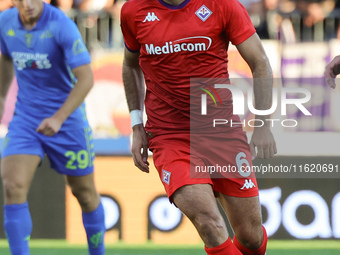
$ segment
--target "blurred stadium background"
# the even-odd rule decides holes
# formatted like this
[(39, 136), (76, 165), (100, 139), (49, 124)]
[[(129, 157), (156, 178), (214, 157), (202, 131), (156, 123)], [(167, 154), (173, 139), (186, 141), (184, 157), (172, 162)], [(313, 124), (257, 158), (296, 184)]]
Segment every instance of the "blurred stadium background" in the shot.
[[(249, 13), (262, 40), (273, 69), (276, 87), (305, 88), (311, 92), (311, 98), (305, 105), (313, 116), (302, 116), (296, 108), (289, 109), (287, 117), (299, 121), (297, 128), (285, 128), (278, 124), (272, 129), (277, 141), (278, 154), (273, 160), (263, 161), (255, 160), (254, 165), (291, 166), (327, 165), (327, 169), (333, 168), (333, 172), (315, 175), (311, 171), (300, 174), (259, 174), (258, 181), (265, 225), (269, 236), (269, 254), (340, 254), (340, 187), (339, 182), (340, 160), (340, 85), (334, 91), (328, 88), (323, 78), (324, 66), (336, 55), (340, 54), (339, 27), (340, 11), (338, 7), (340, 1), (326, 0), (322, 1), (294, 0), (241, 0)], [(187, 218), (168, 202), (155, 169), (152, 167), (149, 175), (143, 174), (134, 167), (130, 153), (130, 140), (131, 130), (128, 110), (126, 105), (121, 76), (123, 44), (118, 19), (120, 6), (125, 1), (72, 1), (50, 1), (62, 8), (77, 24), (92, 56), (95, 76), (95, 85), (86, 100), (89, 121), (94, 131), (96, 155), (96, 182), (105, 206), (107, 233), (108, 254), (204, 254), (199, 236)], [(29, 196), (29, 200), (34, 226), (32, 236), (32, 254), (86, 254), (85, 235), (82, 225), (80, 209), (61, 176), (50, 170), (49, 162), (46, 158), (35, 176)], [(230, 45), (229, 60), (230, 76), (238, 79), (251, 77), (249, 69), (234, 47)], [(13, 115), (17, 86), (15, 79), (11, 86), (0, 128), (0, 148), (7, 130), (7, 126)], [(9, 254), (2, 225), (0, 225), (0, 254)], [(6, 9), (7, 0), (0, 3), (0, 8)], [(76, 5), (75, 2), (88, 2), (87, 6)], [(247, 120), (253, 117), (249, 114), (245, 114)], [(243, 87), (245, 94), (249, 85)], [(276, 114), (279, 120), (283, 117)], [(247, 128), (249, 135), (252, 129)], [(3, 213), (0, 209), (0, 219)]]

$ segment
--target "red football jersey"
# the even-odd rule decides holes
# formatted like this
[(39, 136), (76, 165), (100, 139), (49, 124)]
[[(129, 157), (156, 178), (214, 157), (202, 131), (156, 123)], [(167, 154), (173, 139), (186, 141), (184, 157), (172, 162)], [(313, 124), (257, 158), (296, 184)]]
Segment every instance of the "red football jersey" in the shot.
[[(148, 116), (147, 130), (154, 133), (190, 130), (190, 78), (228, 78), (228, 57), (227, 53), (229, 42), (235, 45), (240, 44), (255, 33), (254, 27), (244, 7), (236, 0), (186, 0), (178, 6), (173, 6), (161, 0), (130, 0), (123, 5), (121, 13), (121, 25), (127, 49), (133, 52), (140, 52), (140, 65), (144, 73), (147, 88), (145, 102), (146, 112)], [(223, 102), (227, 102), (227, 107), (223, 109), (224, 115), (217, 118), (231, 118), (238, 120), (237, 116), (232, 116), (231, 93), (225, 89), (220, 95)], [(192, 86), (202, 87), (202, 83), (198, 83)]]

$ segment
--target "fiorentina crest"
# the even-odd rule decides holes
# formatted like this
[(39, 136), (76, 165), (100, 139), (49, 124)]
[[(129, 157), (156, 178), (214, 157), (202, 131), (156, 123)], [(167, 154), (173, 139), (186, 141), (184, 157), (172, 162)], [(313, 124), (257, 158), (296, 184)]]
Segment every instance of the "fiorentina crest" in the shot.
[(204, 22), (207, 20), (212, 13), (212, 11), (211, 11), (204, 5), (202, 5), (196, 12), (195, 14)]

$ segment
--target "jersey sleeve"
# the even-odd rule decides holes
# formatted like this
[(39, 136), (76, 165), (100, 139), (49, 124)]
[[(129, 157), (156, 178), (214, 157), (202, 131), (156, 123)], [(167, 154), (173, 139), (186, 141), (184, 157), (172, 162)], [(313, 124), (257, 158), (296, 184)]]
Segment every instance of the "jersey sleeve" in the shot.
[(5, 26), (3, 19), (3, 15), (0, 15), (0, 48), (1, 54), (8, 56), (10, 55), (8, 51), (7, 47), (4, 40), (4, 33), (3, 29)]
[(132, 52), (139, 52), (141, 46), (140, 45), (136, 38), (136, 29), (134, 21), (135, 19), (135, 10), (132, 6), (131, 2), (126, 2), (123, 6), (121, 10), (121, 26), (122, 32), (124, 39), (125, 45), (128, 50)]
[(91, 63), (91, 59), (88, 51), (83, 41), (79, 31), (76, 25), (72, 20), (65, 16), (63, 20), (56, 25), (56, 29), (58, 29), (58, 42), (61, 48), (63, 49), (66, 60), (71, 69), (75, 68), (79, 66)]
[(255, 33), (256, 31), (248, 14), (246, 10), (240, 2), (236, 0), (230, 0), (226, 1), (223, 1), (224, 5), (223, 12), (222, 14), (225, 18), (225, 30), (228, 36), (228, 37), (232, 44), (237, 45), (243, 42)]

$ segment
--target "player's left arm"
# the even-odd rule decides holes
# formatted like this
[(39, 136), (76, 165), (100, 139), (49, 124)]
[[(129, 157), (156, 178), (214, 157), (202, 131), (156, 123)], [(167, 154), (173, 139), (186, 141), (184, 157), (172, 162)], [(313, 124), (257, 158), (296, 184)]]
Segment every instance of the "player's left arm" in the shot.
[(3, 114), (5, 102), (8, 90), (13, 79), (14, 75), (14, 69), (13, 65), (12, 60), (10, 57), (0, 53), (0, 121), (1, 119)]
[(3, 15), (4, 14), (0, 15), (0, 119), (1, 121), (4, 109), (5, 100), (7, 95), (8, 90), (14, 77), (14, 69), (13, 62), (10, 56), (10, 52), (9, 52), (5, 41), (4, 38), (5, 37), (3, 31), (1, 31), (1, 27), (2, 29), (6, 23), (7, 22), (3, 20)]
[[(273, 77), (271, 68), (269, 62), (258, 35), (255, 33), (246, 40), (236, 46), (239, 52), (251, 69), (254, 80), (253, 84), (254, 88), (255, 106), (256, 110), (265, 110), (270, 109), (272, 102), (272, 95)], [(263, 120), (260, 124), (264, 123), (263, 127), (255, 127), (250, 143), (250, 147), (253, 158), (256, 156), (259, 158), (272, 158), (277, 152), (276, 144), (273, 136), (270, 130), (270, 122), (264, 120), (269, 118), (271, 116), (265, 115), (256, 115), (256, 119)], [(257, 156), (256, 153), (255, 146), (257, 149)]]
[(73, 74), (74, 74), (78, 81), (77, 82), (71, 91), (67, 99), (55, 114), (49, 118), (44, 119), (38, 128), (37, 131), (42, 133), (48, 136), (52, 136), (59, 131), (61, 127), (64, 122), (70, 115), (72, 113), (82, 104), (86, 96), (93, 86), (94, 82), (93, 76), (93, 72), (90, 64), (86, 64), (72, 69)]

